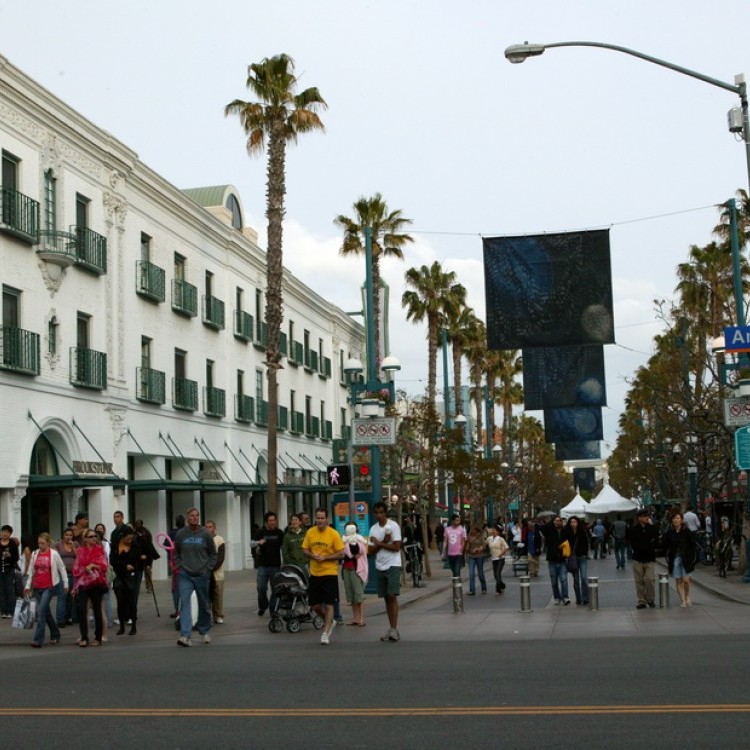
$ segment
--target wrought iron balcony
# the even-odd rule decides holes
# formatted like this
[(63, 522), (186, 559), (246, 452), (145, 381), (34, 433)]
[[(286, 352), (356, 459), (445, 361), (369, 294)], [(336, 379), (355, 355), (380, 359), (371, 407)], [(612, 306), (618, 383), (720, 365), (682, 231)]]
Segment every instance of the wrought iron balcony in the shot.
[(70, 382), (75, 386), (99, 390), (104, 390), (107, 386), (107, 357), (106, 353), (84, 348), (70, 347)]
[(204, 295), (202, 300), (203, 306), (202, 322), (206, 325), (216, 330), (222, 330), (225, 326), (225, 306), (223, 301), (213, 296)]
[(157, 302), (165, 302), (165, 270), (147, 261), (136, 261), (136, 293), (141, 296)]
[(235, 397), (235, 420), (239, 422), (248, 423), (254, 422), (255, 414), (255, 402), (253, 397), (242, 394), (237, 394)]
[(255, 421), (258, 426), (262, 426), (264, 427), (268, 425), (268, 402), (263, 400), (258, 400), (256, 404), (256, 417)]
[(196, 287), (181, 279), (173, 279), (172, 284), (172, 309), (176, 312), (186, 316), (193, 317), (197, 315), (197, 302), (198, 296)]
[(101, 275), (107, 273), (107, 241), (105, 237), (86, 227), (71, 226), (71, 232), (76, 238), (76, 263), (81, 267), (96, 274)]
[(165, 385), (165, 372), (149, 368), (140, 367), (136, 369), (136, 383), (137, 391), (136, 396), (138, 400), (155, 404), (164, 404), (166, 400)]
[(40, 211), (39, 202), (17, 191), (3, 186), (0, 190), (0, 231), (4, 232), (32, 244), (36, 244), (39, 240), (39, 219)]
[(33, 375), (38, 375), (40, 371), (40, 339), (39, 334), (12, 326), (2, 326), (0, 342), (0, 368), (22, 374)]
[(204, 387), (203, 392), (204, 414), (208, 416), (219, 417), (224, 417), (226, 413), (225, 396), (225, 390), (214, 387)]
[(198, 407), (198, 386), (196, 381), (183, 378), (174, 377), (173, 384), (172, 404), (175, 409), (187, 411), (195, 411)]
[(249, 342), (253, 340), (254, 322), (252, 315), (242, 310), (236, 309), (234, 312), (234, 336), (242, 341)]
[(64, 267), (70, 266), (77, 261), (77, 239), (75, 235), (69, 232), (46, 229), (42, 229), (38, 231), (40, 244), (36, 251), (40, 258), (48, 262)]

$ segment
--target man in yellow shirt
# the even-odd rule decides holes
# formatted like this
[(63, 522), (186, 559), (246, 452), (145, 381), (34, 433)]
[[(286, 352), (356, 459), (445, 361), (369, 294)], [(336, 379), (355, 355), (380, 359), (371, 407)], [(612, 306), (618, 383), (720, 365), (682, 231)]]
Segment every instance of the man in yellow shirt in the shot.
[(338, 600), (338, 560), (343, 557), (344, 543), (339, 533), (329, 526), (327, 509), (318, 507), (315, 512), (315, 525), (308, 530), (302, 545), (302, 551), (310, 561), (309, 603), (324, 619), (324, 626), (321, 636), (321, 645), (329, 645), (331, 632), (335, 626), (334, 615), (334, 605)]

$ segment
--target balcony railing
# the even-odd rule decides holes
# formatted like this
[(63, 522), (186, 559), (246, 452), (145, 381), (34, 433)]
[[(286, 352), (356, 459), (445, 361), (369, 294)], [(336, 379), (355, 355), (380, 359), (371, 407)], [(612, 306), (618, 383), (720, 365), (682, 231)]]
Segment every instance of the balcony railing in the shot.
[(12, 326), (2, 326), (0, 342), (0, 365), (2, 369), (29, 375), (38, 375), (40, 371), (40, 339), (39, 334)]
[(172, 309), (176, 312), (180, 314), (192, 317), (197, 315), (197, 302), (198, 296), (196, 287), (181, 279), (173, 279), (172, 284)]
[(239, 422), (250, 423), (255, 419), (255, 403), (254, 398), (243, 394), (237, 394), (235, 397), (235, 420)]
[(172, 402), (175, 409), (190, 411), (195, 411), (198, 407), (198, 386), (196, 381), (183, 378), (174, 377), (173, 380), (173, 387)]
[(165, 270), (147, 261), (136, 261), (136, 292), (141, 296), (157, 302), (165, 302)]
[(302, 364), (303, 356), (303, 344), (300, 342), (292, 340), (290, 342), (288, 360), (289, 364), (297, 366)]
[(140, 367), (136, 369), (137, 399), (141, 401), (160, 405), (165, 403), (166, 399), (165, 384), (165, 373), (151, 368)]
[(295, 411), (291, 413), (291, 417), (290, 432), (294, 434), (302, 434), (304, 431), (305, 421), (305, 417), (304, 413)]
[(71, 233), (75, 235), (77, 242), (76, 251), (77, 265), (96, 274), (101, 275), (107, 273), (107, 241), (105, 237), (86, 227), (71, 226)]
[(205, 387), (203, 390), (204, 414), (208, 416), (219, 417), (224, 417), (226, 412), (225, 397), (225, 390), (214, 387)]
[(252, 315), (242, 310), (236, 309), (234, 312), (234, 336), (239, 339), (246, 342), (252, 341), (253, 337), (254, 323)]
[(278, 415), (277, 420), (277, 428), (280, 430), (287, 430), (289, 425), (289, 411), (287, 407), (279, 405), (277, 412)]
[(264, 321), (260, 321), (256, 323), (255, 337), (253, 342), (254, 346), (261, 349), (265, 349), (267, 345), (267, 325)]
[(0, 189), (0, 230), (6, 233), (32, 244), (36, 244), (39, 240), (39, 202), (15, 190), (4, 187)]
[(104, 390), (107, 386), (107, 357), (106, 353), (84, 348), (70, 347), (70, 382), (75, 386), (99, 390)]
[(206, 325), (216, 330), (222, 330), (225, 326), (225, 306), (223, 301), (213, 296), (204, 295), (202, 301), (203, 312), (202, 317), (202, 322)]
[(263, 400), (258, 400), (256, 404), (256, 420), (255, 418), (256, 425), (264, 427), (268, 425), (268, 402)]
[(77, 257), (77, 241), (76, 237), (73, 233), (62, 231), (46, 229), (40, 229), (39, 236), (40, 245), (36, 252), (45, 256), (45, 260), (57, 256), (60, 260), (59, 264), (65, 266), (70, 265), (76, 261)]

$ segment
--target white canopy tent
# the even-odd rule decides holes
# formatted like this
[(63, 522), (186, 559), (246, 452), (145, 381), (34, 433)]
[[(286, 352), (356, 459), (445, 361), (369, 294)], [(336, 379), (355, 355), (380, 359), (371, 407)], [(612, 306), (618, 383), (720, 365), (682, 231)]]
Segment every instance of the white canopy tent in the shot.
[(563, 519), (567, 519), (572, 516), (575, 516), (583, 518), (588, 511), (589, 503), (577, 492), (573, 499), (565, 506), (560, 511), (560, 515)]
[(634, 513), (639, 507), (638, 502), (622, 496), (613, 488), (609, 484), (605, 484), (601, 491), (589, 504), (587, 511), (588, 518), (607, 515), (611, 513)]

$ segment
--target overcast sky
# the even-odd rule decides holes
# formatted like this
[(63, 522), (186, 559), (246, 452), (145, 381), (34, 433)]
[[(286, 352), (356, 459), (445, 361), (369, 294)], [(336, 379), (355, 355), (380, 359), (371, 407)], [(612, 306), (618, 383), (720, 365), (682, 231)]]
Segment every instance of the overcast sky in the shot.
[(248, 159), (238, 121), (223, 117), (223, 106), (232, 99), (250, 97), (245, 88), (247, 65), (283, 51), (295, 59), (302, 87), (317, 86), (330, 107), (323, 115), (327, 133), (306, 135), (288, 154), (285, 265), (306, 283), (346, 310), (359, 309), (364, 260), (337, 257), (340, 238), (332, 217), (349, 213), (356, 198), (380, 191), (390, 205), (412, 219), (415, 242), (403, 263), (385, 261), (384, 276), (391, 286), (391, 342), (403, 366), (397, 385), (420, 395), (426, 386), (425, 329), (406, 322), (400, 307), (405, 269), (438, 260), (468, 288), (470, 304), (485, 317), (481, 236), (610, 227), (617, 344), (605, 348), (609, 407), (604, 410), (605, 440), (613, 445), (629, 377), (650, 356), (652, 336), (661, 329), (652, 300), (673, 297), (676, 265), (685, 260), (691, 244), (708, 244), (719, 214), (714, 207), (748, 181), (744, 147), (727, 129), (726, 112), (740, 103), (734, 94), (619, 53), (591, 48), (556, 48), (519, 66), (507, 63), (502, 51), (513, 43), (591, 40), (627, 46), (733, 84), (735, 73), (750, 73), (750, 3), (692, 0), (581, 1), (439, 0), (286, 0), (282, 2), (166, 0), (130, 0), (120, 4), (89, 0), (36, 0), (32, 5), (0, 0), (0, 53), (72, 107), (134, 149), (144, 162), (180, 188), (229, 183), (238, 187), (249, 222), (265, 237), (265, 158)]

